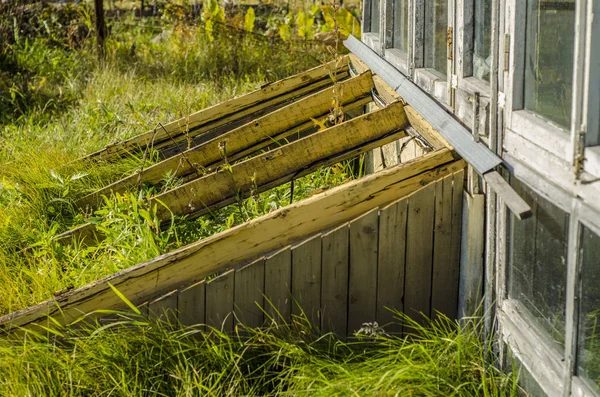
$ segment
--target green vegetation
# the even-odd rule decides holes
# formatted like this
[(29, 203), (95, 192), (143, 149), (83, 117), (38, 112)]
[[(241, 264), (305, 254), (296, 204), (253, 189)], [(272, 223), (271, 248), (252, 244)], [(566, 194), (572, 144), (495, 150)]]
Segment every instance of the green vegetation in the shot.
[[(281, 11), (267, 15), (260, 8), (229, 14), (209, 1), (198, 24), (184, 6), (169, 4), (160, 18), (135, 18), (133, 14), (110, 20), (106, 60), (99, 62), (94, 52), (91, 11), (85, 5), (61, 7), (35, 4), (21, 8), (9, 3), (0, 4), (0, 281), (0, 315), (51, 298), (54, 292), (74, 288), (289, 204), (292, 187), (288, 183), (195, 220), (177, 219), (165, 230), (158, 229), (154, 208), (149, 208), (145, 199), (155, 192), (150, 188), (111, 197), (93, 214), (82, 214), (73, 206), (76, 199), (153, 161), (136, 157), (94, 167), (76, 166), (70, 162), (109, 143), (150, 130), (160, 123), (182, 116), (319, 64), (328, 53), (322, 45), (307, 41), (318, 32), (331, 32), (332, 9), (315, 7), (291, 14)], [(199, 326), (182, 328), (129, 313), (111, 313), (112, 322), (78, 324), (40, 333), (28, 332), (25, 339), (0, 338), (0, 396), (116, 395), (121, 396), (154, 395), (338, 395), (501, 396), (517, 394), (516, 374), (503, 374), (494, 368), (490, 346), (483, 344), (477, 323), (462, 328), (450, 319), (440, 319), (424, 328), (399, 313), (399, 321), (415, 334), (403, 340), (378, 331), (344, 341), (319, 333), (301, 317), (289, 326), (272, 321), (264, 329), (237, 329), (239, 333), (233, 336)], [(345, 162), (294, 181), (294, 201), (308, 196), (316, 190), (337, 185), (353, 177), (355, 169)], [(97, 247), (61, 246), (52, 239), (57, 234), (92, 218), (107, 236)], [(347, 10), (336, 13), (336, 23), (348, 32), (356, 31), (356, 20)], [(170, 186), (180, 182), (164, 175)]]
[(319, 337), (306, 321), (299, 317), (293, 326), (273, 325), (264, 329), (238, 329), (239, 335), (230, 336), (213, 329), (203, 330), (198, 327), (174, 329), (167, 324), (156, 323), (132, 314), (116, 313), (114, 323), (87, 326), (77, 330), (65, 328), (49, 337), (30, 334), (27, 341), (18, 345), (0, 340), (0, 395), (109, 395), (124, 396), (153, 395), (199, 395), (230, 396), (251, 395), (380, 396), (516, 396), (519, 390), (516, 372), (506, 376), (495, 368), (489, 346), (482, 345), (477, 324), (470, 324), (462, 329), (457, 323), (444, 318), (437, 319), (430, 327), (422, 327), (399, 313), (398, 321), (415, 331), (415, 336), (404, 339), (392, 337), (376, 332), (370, 335), (359, 335), (352, 341), (342, 341), (329, 334)]
[[(0, 315), (51, 298), (54, 292), (82, 285), (180, 246), (215, 233), (290, 203), (289, 183), (193, 221), (179, 218), (169, 230), (160, 231), (152, 221), (154, 209), (148, 208), (144, 200), (153, 190), (144, 190), (106, 199), (105, 205), (93, 214), (79, 213), (72, 203), (79, 198), (148, 164), (152, 160), (133, 157), (96, 167), (76, 166), (69, 163), (108, 144), (152, 129), (157, 125), (255, 89), (268, 81), (274, 81), (318, 65), (330, 55), (322, 44), (265, 37), (257, 28), (265, 22), (264, 16), (255, 16), (256, 32), (243, 31), (243, 25), (251, 26), (250, 12), (225, 16), (223, 10), (213, 2), (200, 21), (190, 21), (188, 12), (180, 6), (168, 6), (161, 18), (136, 18), (131, 15), (110, 20), (106, 61), (98, 62), (91, 32), (91, 11), (84, 5), (56, 8), (50, 5), (18, 7), (3, 2), (0, 34), (2, 71), (0, 75), (0, 283)], [(109, 237), (97, 247), (64, 247), (52, 240), (53, 236), (90, 219), (98, 223)], [(315, 189), (340, 184), (350, 176), (350, 167), (340, 166), (325, 169), (295, 182), (294, 199), (305, 197)], [(223, 24), (241, 24), (239, 28), (230, 28)], [(283, 20), (280, 13), (268, 20)], [(207, 30), (209, 19), (215, 23)]]

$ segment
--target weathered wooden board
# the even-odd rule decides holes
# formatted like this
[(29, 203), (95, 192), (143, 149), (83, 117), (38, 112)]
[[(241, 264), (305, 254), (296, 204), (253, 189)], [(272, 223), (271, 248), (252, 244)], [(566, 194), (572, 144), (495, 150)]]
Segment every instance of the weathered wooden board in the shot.
[(206, 302), (205, 297), (206, 283), (204, 280), (188, 287), (179, 292), (178, 301), (178, 308), (179, 320), (182, 325), (188, 325), (205, 324), (205, 304)]
[(461, 318), (476, 315), (484, 315), (481, 311), (483, 299), (484, 265), (485, 205), (485, 196), (482, 194), (471, 194), (464, 192), (462, 219), (462, 223), (461, 238), (463, 242), (468, 241), (467, 245), (461, 245), (460, 256), (460, 269), (459, 288), (461, 292), (458, 302), (458, 317)]
[(375, 75), (373, 79), (375, 87), (379, 96), (388, 104), (399, 100), (404, 102), (405, 106), (405, 111), (410, 124), (420, 135), (436, 149), (445, 148), (453, 149), (449, 143), (440, 135), (438, 131), (433, 128), (430, 123), (425, 120), (413, 107), (403, 101), (403, 99), (386, 83), (379, 76)]
[(235, 293), (234, 299), (235, 315), (236, 321), (250, 327), (258, 327), (263, 325), (264, 318), (262, 310), (264, 306), (263, 297), (265, 274), (265, 258), (260, 258), (243, 267), (235, 272)]
[(378, 261), (377, 304), (377, 322), (385, 328), (386, 332), (393, 334), (398, 334), (402, 332), (402, 326), (394, 319), (394, 315), (389, 309), (395, 309), (401, 312), (403, 311), (406, 247), (406, 235), (408, 208), (408, 199), (404, 198), (381, 209), (380, 214), (379, 228)]
[(350, 222), (350, 257), (349, 280), (348, 321), (348, 333), (358, 331), (364, 323), (376, 321), (377, 261), (378, 221), (378, 209), (374, 209), (364, 215)]
[(344, 224), (339, 227), (323, 235), (322, 240), (322, 274), (321, 297), (322, 323), (321, 325), (323, 332), (332, 332), (344, 336), (347, 334), (347, 317), (348, 289), (349, 259), (349, 228), (348, 224)]
[(422, 324), (424, 323), (424, 316), (430, 316), (431, 277), (432, 273), (433, 247), (434, 202), (434, 185), (429, 185), (409, 197), (407, 225), (406, 253), (405, 293), (404, 308), (405, 312), (409, 317)]
[(292, 264), (292, 295), (295, 300), (292, 304), (292, 315), (296, 316), (300, 316), (304, 314), (310, 323), (318, 326), (320, 317), (319, 309), (321, 302), (320, 298), (321, 290), (321, 236), (317, 235), (309, 239), (292, 248), (291, 252)]
[[(297, 176), (302, 169), (340, 153), (344, 153), (358, 146), (378, 139), (397, 131), (401, 131), (405, 124), (402, 104), (396, 103), (388, 107), (327, 129), (271, 151), (234, 165), (230, 171), (226, 170), (211, 174), (157, 196), (154, 200), (164, 203), (168, 209), (160, 205), (157, 214), (160, 220), (170, 219), (172, 213), (182, 215), (203, 211), (229, 197), (237, 197), (250, 189), (257, 189), (271, 182), (276, 181), (281, 184)], [(287, 176), (288, 180), (281, 180)]]
[(291, 320), (291, 263), (291, 247), (287, 247), (266, 258), (265, 265), (265, 309), (266, 315), (276, 323), (284, 322), (288, 324)]
[[(450, 261), (454, 266), (459, 266), (460, 258), (461, 244), (463, 200), (464, 182), (465, 174), (464, 170), (460, 170), (453, 174), (452, 210), (452, 223)], [(458, 289), (456, 294), (448, 297), (448, 299), (454, 298), (456, 303), (452, 302), (448, 302), (448, 306), (452, 305), (456, 307), (456, 310), (451, 318), (456, 318), (458, 311)], [(453, 279), (448, 281), (453, 285), (458, 285), (459, 281), (459, 275), (458, 272), (456, 274), (452, 274)]]
[(224, 102), (202, 110), (191, 115), (166, 124), (162, 127), (131, 138), (125, 141), (109, 145), (105, 148), (89, 155), (78, 161), (93, 160), (97, 159), (108, 160), (124, 156), (132, 152), (143, 150), (149, 145), (159, 148), (162, 141), (167, 145), (187, 140), (189, 132), (198, 135), (218, 126), (230, 123), (236, 120), (287, 101), (333, 83), (329, 77), (331, 73), (338, 73), (337, 79), (342, 80), (347, 74), (347, 60), (344, 60), (336, 71), (335, 61), (279, 81), (265, 85), (259, 89), (248, 94)]
[(174, 327), (178, 322), (178, 316), (177, 312), (178, 306), (178, 295), (176, 290), (169, 292), (169, 293), (149, 302), (148, 309), (148, 314), (152, 317), (154, 317), (166, 322), (170, 322)]
[[(282, 184), (313, 171), (322, 166), (331, 165), (369, 150), (373, 147), (402, 136), (406, 120), (400, 102), (387, 107), (324, 130), (245, 161), (235, 164), (229, 169), (209, 174), (152, 198), (150, 205), (157, 204), (157, 216), (160, 222), (170, 220), (172, 214), (181, 215), (198, 216), (247, 196), (251, 191), (261, 192)], [(96, 238), (95, 225), (87, 224), (57, 236), (59, 240), (69, 241), (80, 239), (87, 243), (94, 243)]]
[(530, 207), (501, 176), (497, 171), (491, 171), (483, 175), (483, 177), (490, 186), (502, 199), (505, 205), (510, 209), (512, 213), (520, 219), (525, 219), (531, 216), (532, 212)]
[(449, 175), (442, 180), (436, 183), (435, 190), (435, 212), (434, 231), (431, 309), (431, 317), (436, 318), (438, 312), (452, 318), (456, 317), (457, 304), (458, 278), (458, 266), (452, 262), (452, 223), (453, 201), (453, 175)]
[(351, 220), (362, 213), (380, 205), (384, 205), (413, 192), (425, 185), (464, 168), (465, 161), (454, 161), (451, 153), (446, 149), (427, 154), (421, 158), (380, 172), (332, 189), (211, 237), (192, 244), (144, 263), (136, 265), (101, 280), (58, 296), (53, 299), (0, 318), (1, 329), (7, 330), (37, 322), (51, 325), (43, 320), (50, 314), (60, 323), (65, 324), (88, 312), (98, 309), (120, 308), (123, 301), (109, 288), (109, 282), (135, 303), (186, 284), (201, 280), (231, 263), (239, 263), (270, 251), (278, 249), (320, 230), (325, 230)]
[(234, 297), (234, 279), (235, 271), (232, 269), (220, 275), (207, 281), (206, 286), (206, 324), (224, 332), (232, 332), (234, 323), (233, 319)]
[[(255, 151), (269, 144), (277, 136), (295, 127), (311, 121), (311, 118), (319, 118), (330, 111), (333, 93), (332, 88), (328, 88), (268, 114), (240, 127), (225, 133), (210, 141), (192, 148), (109, 185), (79, 200), (76, 205), (83, 208), (87, 206), (95, 207), (102, 195), (108, 195), (112, 192), (117, 193), (142, 183), (159, 183), (168, 172), (175, 177), (181, 177), (190, 174), (202, 175), (205, 170), (223, 161), (234, 161), (240, 154)], [(370, 91), (373, 86), (371, 74), (367, 72), (349, 80), (339, 83), (340, 100), (343, 105), (348, 104), (370, 95)]]

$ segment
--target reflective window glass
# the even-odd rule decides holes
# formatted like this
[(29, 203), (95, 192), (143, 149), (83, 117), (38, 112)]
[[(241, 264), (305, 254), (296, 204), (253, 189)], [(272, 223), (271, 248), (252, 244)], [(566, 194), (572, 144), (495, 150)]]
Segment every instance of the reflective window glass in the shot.
[(511, 176), (511, 184), (515, 190), (532, 208), (532, 215), (529, 219), (520, 220), (510, 214), (508, 234), (509, 297), (519, 301), (530, 311), (534, 321), (551, 335), (560, 345), (564, 345), (566, 295), (566, 269), (568, 225), (569, 215), (540, 196), (515, 178)]
[(488, 82), (490, 81), (491, 51), (491, 22), (492, 0), (478, 0), (474, 2), (474, 31), (473, 70), (473, 76), (481, 80)]
[(371, 0), (371, 27), (370, 31), (373, 33), (379, 33), (380, 17), (380, 10), (379, 12), (380, 4), (380, 0)]
[(527, 7), (526, 46), (524, 102), (524, 107), (568, 129), (570, 124), (574, 43), (575, 0), (546, 1), (542, 0), (527, 0)]
[(580, 255), (581, 267), (581, 280), (582, 284), (580, 310), (578, 356), (578, 374), (600, 388), (600, 237), (584, 226), (582, 230)]
[(427, 0), (425, 10), (425, 31), (424, 44), (426, 67), (433, 69), (445, 76), (447, 73), (447, 39), (448, 17), (448, 0)]
[(399, 49), (403, 52), (408, 52), (408, 0), (396, 0), (394, 3), (394, 12), (393, 35), (393, 47)]

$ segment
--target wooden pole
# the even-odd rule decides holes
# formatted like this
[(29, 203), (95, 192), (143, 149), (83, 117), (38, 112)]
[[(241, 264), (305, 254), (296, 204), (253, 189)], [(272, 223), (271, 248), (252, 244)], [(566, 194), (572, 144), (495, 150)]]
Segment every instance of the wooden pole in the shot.
[(95, 8), (96, 20), (96, 24), (97, 44), (99, 56), (100, 58), (104, 59), (105, 55), (105, 40), (107, 35), (105, 22), (104, 17), (104, 9), (103, 0), (94, 0)]

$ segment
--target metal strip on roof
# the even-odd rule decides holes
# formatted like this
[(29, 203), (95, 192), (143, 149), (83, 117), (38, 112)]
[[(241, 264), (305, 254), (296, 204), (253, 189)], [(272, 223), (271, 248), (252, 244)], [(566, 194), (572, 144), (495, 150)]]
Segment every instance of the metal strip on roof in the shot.
[(503, 161), (483, 144), (474, 141), (470, 132), (451, 115), (404, 75), (367, 46), (352, 35), (343, 44), (389, 85), (446, 139), (454, 148), (478, 173), (483, 174), (493, 169)]

